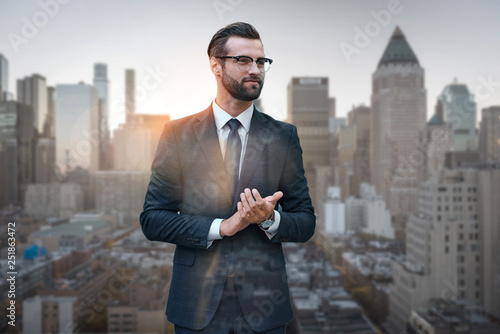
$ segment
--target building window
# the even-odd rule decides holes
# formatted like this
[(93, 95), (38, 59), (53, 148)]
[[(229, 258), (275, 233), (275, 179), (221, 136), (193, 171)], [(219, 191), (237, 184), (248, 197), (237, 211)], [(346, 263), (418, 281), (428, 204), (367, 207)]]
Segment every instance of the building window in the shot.
[(445, 253), (448, 253), (449, 251), (449, 247), (447, 246), (445, 246)]

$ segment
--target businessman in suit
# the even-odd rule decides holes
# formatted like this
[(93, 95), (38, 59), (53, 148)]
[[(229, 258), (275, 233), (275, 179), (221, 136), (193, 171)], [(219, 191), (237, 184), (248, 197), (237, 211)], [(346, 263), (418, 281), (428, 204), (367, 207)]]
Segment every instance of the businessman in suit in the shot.
[(207, 109), (199, 113), (167, 123), (161, 136), (152, 166), (151, 176), (140, 221), (145, 236), (150, 240), (176, 244), (172, 277), (166, 312), (168, 320), (174, 324), (176, 333), (285, 333), (287, 323), (293, 318), (281, 242), (307, 242), (315, 231), (315, 217), (304, 173), (301, 149), (295, 126), (278, 121), (256, 109), (252, 101), (258, 98), (263, 86), (265, 73), (273, 61), (265, 56), (259, 33), (250, 24), (237, 22), (220, 29), (213, 37), (208, 48), (209, 63), (217, 83), (217, 96)]

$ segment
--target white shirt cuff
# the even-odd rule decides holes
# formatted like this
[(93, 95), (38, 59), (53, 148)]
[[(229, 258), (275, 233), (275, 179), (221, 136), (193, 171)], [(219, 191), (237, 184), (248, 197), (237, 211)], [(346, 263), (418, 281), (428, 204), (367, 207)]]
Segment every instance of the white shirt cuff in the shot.
[(220, 235), (220, 226), (223, 219), (217, 218), (212, 223), (208, 233), (207, 240), (207, 248), (209, 248), (212, 244), (214, 240), (223, 239)]
[(280, 215), (278, 211), (274, 210), (274, 223), (266, 230), (262, 229), (266, 234), (269, 239), (272, 239), (276, 234), (278, 230), (280, 223)]

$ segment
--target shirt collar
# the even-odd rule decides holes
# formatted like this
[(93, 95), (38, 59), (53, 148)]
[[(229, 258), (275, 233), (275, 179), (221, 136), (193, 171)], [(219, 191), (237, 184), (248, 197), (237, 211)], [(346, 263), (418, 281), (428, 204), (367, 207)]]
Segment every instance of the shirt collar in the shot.
[[(212, 106), (216, 125), (218, 131), (220, 131), (229, 120), (234, 118), (230, 115), (219, 106), (217, 104), (214, 99)], [(252, 105), (236, 117), (246, 131), (247, 132), (249, 131), (254, 107), (253, 102)]]

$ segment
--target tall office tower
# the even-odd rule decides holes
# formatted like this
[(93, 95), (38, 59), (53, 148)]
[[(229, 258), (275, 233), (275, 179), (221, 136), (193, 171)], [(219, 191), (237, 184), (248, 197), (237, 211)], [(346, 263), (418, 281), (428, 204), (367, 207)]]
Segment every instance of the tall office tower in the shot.
[[(295, 125), (297, 129), (303, 152), (303, 159), (306, 177), (308, 178), (308, 184), (312, 188), (315, 184), (316, 167), (329, 165), (329, 133), (330, 101), (328, 94), (329, 85), (327, 77), (302, 77), (298, 78), (292, 78), (288, 86), (288, 121)], [(319, 199), (315, 198), (316, 189), (311, 189), (310, 193), (313, 200), (313, 204), (319, 205)]]
[(482, 109), (482, 114), (480, 126), (479, 142), (480, 161), (489, 165), (495, 164), (500, 167), (500, 106), (490, 106), (492, 107)]
[(417, 167), (418, 173), (418, 184), (425, 181), (437, 170), (445, 168), (445, 160), (446, 152), (450, 151), (452, 146), (451, 133), (451, 126), (445, 122), (442, 117), (442, 104), (440, 100), (438, 100), (435, 111), (435, 113), (427, 123), (425, 131), (421, 135), (419, 150), (419, 154), (424, 156), (424, 163)]
[(125, 74), (125, 93), (126, 115), (126, 119), (128, 119), (129, 115), (135, 114), (136, 112), (135, 94), (135, 70), (131, 69), (126, 69)]
[(8, 71), (8, 62), (7, 58), (0, 53), (0, 101), (4, 101), (8, 100), (7, 96), (8, 90), (8, 78), (9, 80)]
[(98, 92), (99, 98), (99, 170), (106, 170), (110, 168), (112, 158), (110, 152), (110, 132), (108, 124), (109, 124), (109, 82), (107, 72), (107, 65), (103, 63), (96, 63), (94, 66), (94, 78), (93, 83)]
[(352, 109), (349, 113), (352, 119), (352, 123), (356, 130), (355, 146), (355, 150), (353, 158), (353, 174), (350, 195), (353, 196), (359, 196), (361, 183), (370, 183), (370, 135), (371, 115), (371, 111), (369, 107), (362, 105)]
[[(336, 130), (334, 125), (336, 117), (336, 98), (329, 98), (329, 129), (328, 137), (329, 135), (328, 144), (330, 148), (328, 166), (329, 170), (333, 171), (335, 161), (334, 156), (335, 134)], [(328, 176), (328, 182), (331, 186), (335, 184), (334, 173), (330, 172)], [(328, 191), (325, 189), (325, 193)]]
[(500, 319), (500, 223), (500, 169), (494, 169), (479, 170), (478, 209), (478, 214), (480, 222), (480, 233), (482, 237), (481, 258), (483, 281), (479, 291), (485, 310)]
[[(482, 304), (487, 292), (482, 290), (484, 285), (482, 271), (492, 267), (492, 262), (486, 262), (484, 236), (491, 232), (485, 230), (488, 226), (492, 226), (493, 222), (481, 221), (478, 216), (478, 209), (483, 206), (491, 209), (492, 201), (488, 198), (488, 202), (480, 203), (478, 195), (482, 193), (477, 170), (468, 169), (458, 170), (446, 170), (442, 169), (419, 186), (418, 211), (410, 216), (406, 229), (406, 259), (393, 261), (394, 278), (390, 293), (390, 307), (389, 324), (398, 332), (404, 330), (412, 311), (424, 306), (433, 298), (452, 299), (463, 299)], [(497, 191), (494, 186), (483, 194), (487, 195), (495, 191), (495, 199), (499, 199)], [(493, 182), (500, 180), (497, 173)], [(490, 176), (485, 175), (484, 182)]]
[(424, 130), (426, 119), (426, 90), (424, 86), (424, 71), (401, 30), (397, 26), (372, 77), (372, 90), (371, 145), (371, 181), (376, 188), (376, 192), (383, 196), (392, 215), (400, 218), (404, 222), (408, 214), (416, 211), (417, 189), (417, 174), (416, 169), (422, 162), (415, 159), (414, 155), (418, 150), (419, 134)]
[(334, 163), (334, 175), (335, 185), (340, 186), (340, 197), (343, 202), (347, 197), (352, 196), (353, 168), (354, 154), (356, 150), (356, 127), (351, 123), (350, 125), (341, 125), (336, 132), (336, 137), (335, 144), (337, 145)]
[(55, 164), (56, 158), (56, 142), (55, 138), (45, 138), (41, 137), (43, 138), (39, 138), (36, 144), (35, 155), (35, 177), (36, 183), (41, 184), (46, 184), (51, 183), (56, 180), (56, 168)]
[(90, 85), (81, 83), (77, 84), (57, 84), (56, 89), (56, 163), (59, 169), (63, 171), (68, 167), (73, 168), (77, 166), (88, 168), (92, 175), (99, 169), (99, 164), (100, 152), (99, 148), (100, 140), (99, 107), (99, 97), (97, 89)]
[(35, 177), (33, 174), (33, 145), (34, 139), (33, 112), (31, 107), (14, 101), (5, 101), (0, 103), (0, 185), (0, 208), (10, 205), (21, 205), (27, 185), (34, 182)]
[(454, 83), (446, 86), (439, 98), (443, 107), (443, 120), (447, 123), (451, 125), (452, 130), (452, 135), (453, 151), (477, 151), (476, 120), (476, 103), (474, 100), (474, 95), (470, 93), (466, 85), (462, 84), (458, 84), (455, 79)]
[(34, 115), (34, 125), (39, 135), (42, 134), (44, 130), (44, 124), (46, 120), (48, 108), (46, 78), (38, 74), (33, 74), (32, 76), (17, 80), (17, 101), (32, 107)]
[(47, 116), (44, 125), (43, 137), (48, 138), (55, 138), (55, 124), (56, 104), (56, 100), (55, 87), (47, 87), (47, 100), (48, 104), (47, 111)]

